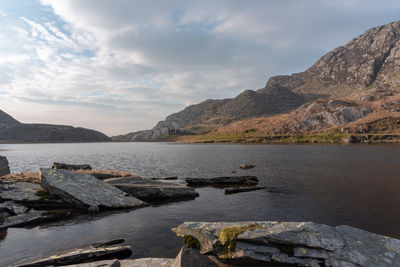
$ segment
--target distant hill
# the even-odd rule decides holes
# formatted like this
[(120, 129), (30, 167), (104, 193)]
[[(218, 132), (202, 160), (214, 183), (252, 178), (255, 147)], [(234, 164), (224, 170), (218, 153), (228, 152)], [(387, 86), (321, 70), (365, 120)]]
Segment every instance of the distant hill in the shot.
[(40, 124), (31, 124), (21, 123), (6, 113), (0, 110), (0, 142), (101, 142), (108, 141), (111, 139), (104, 134), (97, 131), (78, 127), (60, 125)]
[[(203, 133), (209, 130), (214, 130), (230, 123), (244, 119), (290, 113), (300, 107), (309, 104), (318, 99), (331, 98), (344, 98), (367, 92), (372, 100), (377, 95), (390, 95), (397, 94), (400, 89), (400, 21), (370, 29), (344, 46), (336, 48), (322, 57), (312, 66), (304, 72), (288, 75), (282, 75), (271, 77), (263, 88), (256, 91), (248, 90), (231, 99), (217, 100), (207, 100), (199, 104), (190, 106), (177, 113), (168, 116), (165, 120), (160, 122), (152, 129), (114, 138), (117, 141), (137, 141), (160, 140), (169, 134), (171, 130), (186, 129)], [(311, 120), (315, 123), (318, 121), (319, 116), (325, 116), (324, 120), (333, 118), (325, 112), (338, 116), (343, 113), (350, 112), (358, 114), (346, 114), (349, 118), (358, 119), (368, 115), (368, 112), (362, 112), (364, 104), (358, 103), (358, 109), (344, 105), (339, 109), (326, 106), (322, 107), (322, 103), (315, 102), (313, 107), (305, 111), (307, 115), (312, 117), (316, 110), (321, 114)], [(298, 130), (315, 128), (300, 123), (289, 131), (294, 132)], [(378, 110), (367, 106), (366, 109), (373, 111)], [(337, 118), (342, 121), (348, 121), (341, 118)], [(316, 105), (321, 109), (315, 109)]]

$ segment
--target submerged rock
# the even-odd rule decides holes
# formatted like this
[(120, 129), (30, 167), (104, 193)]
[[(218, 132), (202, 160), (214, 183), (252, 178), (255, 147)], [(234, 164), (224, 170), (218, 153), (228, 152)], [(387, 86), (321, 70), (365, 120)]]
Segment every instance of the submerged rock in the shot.
[(206, 186), (210, 185), (219, 186), (240, 185), (254, 185), (258, 184), (259, 179), (255, 176), (233, 176), (229, 177), (225, 177), (205, 178), (186, 178), (185, 180), (189, 186)]
[(246, 187), (230, 188), (226, 188), (225, 190), (225, 194), (232, 194), (244, 192), (254, 191), (264, 189), (267, 187), (257, 186), (252, 186), (250, 187)]
[(77, 165), (61, 163), (54, 162), (52, 168), (53, 169), (60, 170), (58, 169), (75, 170), (92, 170), (91, 166), (88, 164), (83, 164)]
[(174, 229), (178, 236), (190, 236), (199, 243), (201, 253), (218, 255), (222, 259), (243, 259), (248, 258), (262, 262), (294, 264), (300, 266), (329, 266), (333, 267), (346, 266), (352, 267), (359, 266), (369, 267), (382, 266), (400, 266), (400, 240), (376, 234), (348, 226), (341, 226), (335, 227), (309, 222), (283, 222), (266, 221), (262, 222), (236, 222), (231, 223), (217, 222), (212, 223), (204, 222), (186, 222)]
[(145, 201), (154, 201), (186, 199), (194, 199), (200, 195), (194, 190), (196, 189), (188, 187), (171, 183), (162, 182), (138, 177), (129, 177), (125, 178), (121, 178), (109, 179), (103, 180), (106, 182), (135, 197)]
[(4, 176), (5, 175), (10, 174), (10, 170), (8, 161), (6, 157), (0, 156), (0, 176)]
[(146, 205), (146, 203), (138, 199), (128, 195), (124, 192), (115, 187), (100, 180), (88, 174), (82, 173), (78, 173), (67, 170), (63, 170), (41, 169), (41, 185), (52, 195), (56, 195), (68, 203), (72, 204), (77, 208), (87, 209), (92, 206), (97, 206), (100, 208), (109, 208), (113, 209), (124, 208), (138, 208)]

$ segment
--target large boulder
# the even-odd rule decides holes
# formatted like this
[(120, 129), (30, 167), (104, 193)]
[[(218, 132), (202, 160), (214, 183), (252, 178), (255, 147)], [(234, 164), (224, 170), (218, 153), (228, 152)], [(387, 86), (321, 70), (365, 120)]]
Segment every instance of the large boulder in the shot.
[(284, 222), (265, 221), (261, 222), (185, 222), (173, 230), (179, 235), (197, 245), (202, 253), (218, 255), (222, 259), (253, 259), (261, 262), (294, 264), (300, 266), (329, 266), (333, 267), (346, 266), (353, 267), (357, 266), (370, 267), (400, 266), (400, 240), (372, 233), (349, 226), (341, 226), (335, 227), (309, 222)]
[(4, 176), (5, 175), (10, 174), (10, 170), (8, 161), (6, 157), (0, 156), (0, 176)]
[(55, 195), (61, 198), (65, 201), (72, 204), (76, 207), (86, 209), (92, 206), (102, 208), (110, 208), (114, 209), (123, 208), (138, 208), (146, 205), (146, 203), (125, 193), (117, 188), (98, 179), (91, 175), (84, 173), (78, 173), (67, 170), (40, 169), (41, 179), (41, 186), (47, 190), (51, 195)]

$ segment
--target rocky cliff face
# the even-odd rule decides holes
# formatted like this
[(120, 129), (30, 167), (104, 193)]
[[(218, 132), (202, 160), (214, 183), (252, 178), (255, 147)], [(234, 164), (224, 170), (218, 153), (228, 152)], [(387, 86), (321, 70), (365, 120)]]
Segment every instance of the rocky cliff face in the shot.
[[(294, 110), (303, 104), (319, 98), (335, 98), (346, 97), (356, 93), (361, 95), (363, 91), (387, 91), (393, 94), (400, 93), (400, 21), (370, 29), (344, 46), (339, 47), (323, 56), (312, 66), (304, 72), (291, 75), (283, 75), (271, 77), (264, 88), (254, 91), (249, 90), (245, 91), (233, 99), (217, 100), (208, 100), (196, 105), (192, 105), (177, 113), (168, 116), (165, 121), (159, 122), (152, 130), (148, 130), (137, 135), (132, 135), (131, 141), (156, 140), (168, 135), (169, 130), (181, 129), (189, 126), (213, 124), (222, 125), (242, 119), (286, 113)], [(364, 117), (371, 112), (368, 108), (353, 105), (349, 103), (329, 102), (314, 102), (304, 114), (304, 118), (295, 118), (297, 126), (293, 125), (293, 129), (306, 129), (313, 130), (330, 126), (342, 125)], [(333, 107), (331, 103), (337, 103), (338, 107)]]
[(43, 124), (29, 124), (21, 123), (6, 113), (0, 110), (0, 142), (101, 142), (111, 140), (107, 136), (97, 131), (78, 127), (78, 128), (70, 126)]
[(360, 36), (352, 40), (344, 46), (339, 47), (328, 53), (319, 59), (314, 65), (304, 72), (287, 76), (274, 76), (267, 82), (266, 89), (277, 84), (299, 93), (314, 94), (321, 94), (329, 96), (346, 96), (358, 90), (362, 90), (370, 87), (398, 89), (400, 82), (400, 21), (370, 29)]

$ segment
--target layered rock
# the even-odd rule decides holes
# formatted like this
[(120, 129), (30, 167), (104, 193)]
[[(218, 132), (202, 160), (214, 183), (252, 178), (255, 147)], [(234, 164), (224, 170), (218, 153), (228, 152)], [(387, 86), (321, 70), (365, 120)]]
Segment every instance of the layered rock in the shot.
[(203, 222), (185, 222), (173, 230), (180, 236), (185, 236), (187, 240), (197, 240), (201, 253), (218, 255), (222, 259), (252, 259), (262, 262), (282, 263), (293, 264), (300, 266), (329, 266), (333, 267), (346, 266), (362, 266), (366, 267), (383, 266), (400, 266), (400, 240), (372, 233), (348, 226), (341, 226), (335, 227), (309, 222), (281, 222), (266, 221), (262, 222), (241, 222), (229, 223), (217, 222), (213, 223)]

